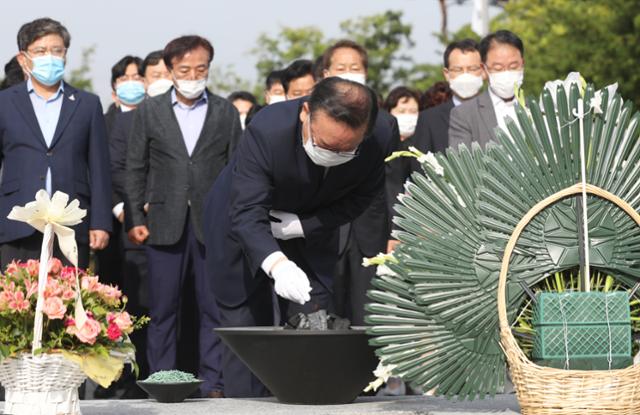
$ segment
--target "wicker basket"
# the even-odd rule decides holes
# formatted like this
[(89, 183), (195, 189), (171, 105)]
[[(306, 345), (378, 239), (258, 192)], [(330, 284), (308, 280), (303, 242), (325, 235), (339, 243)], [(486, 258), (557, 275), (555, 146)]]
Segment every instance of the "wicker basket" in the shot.
[[(506, 284), (510, 259), (520, 234), (533, 218), (545, 208), (562, 199), (582, 192), (582, 184), (576, 184), (553, 195), (535, 205), (522, 219), (516, 227), (506, 247), (501, 268), (497, 298), (500, 327), (501, 344), (507, 359), (512, 380), (514, 384), (523, 415), (577, 415), (596, 414), (635, 415), (640, 414), (640, 365), (614, 370), (565, 370), (539, 366), (530, 361), (520, 348), (512, 332), (507, 318), (506, 299)], [(640, 215), (627, 203), (613, 194), (592, 185), (587, 185), (587, 192), (613, 202), (621, 208), (640, 226)]]
[(29, 353), (25, 353), (15, 358), (4, 359), (0, 364), (0, 381), (6, 389), (4, 412), (15, 415), (80, 415), (78, 388), (87, 377), (77, 364), (66, 359), (60, 354), (45, 354), (34, 356)]

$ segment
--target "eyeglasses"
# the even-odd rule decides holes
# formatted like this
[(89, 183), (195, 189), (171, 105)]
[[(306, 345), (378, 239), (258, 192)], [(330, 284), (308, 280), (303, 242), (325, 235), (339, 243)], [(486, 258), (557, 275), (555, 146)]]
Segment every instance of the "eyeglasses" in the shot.
[(519, 70), (523, 67), (522, 63), (518, 62), (513, 62), (508, 65), (496, 64), (495, 64), (490, 67), (485, 66), (486, 70), (490, 73), (494, 73), (508, 71), (515, 71)]
[(309, 138), (313, 147), (332, 152), (333, 153), (338, 156), (348, 158), (352, 158), (358, 155), (360, 150), (360, 145), (355, 149), (351, 151), (342, 151), (326, 148), (320, 145), (316, 144), (315, 140), (314, 140), (311, 128), (311, 117), (309, 114)]
[(483, 68), (479, 65), (475, 65), (473, 66), (463, 67), (455, 66), (447, 69), (447, 71), (456, 74), (469, 73), (478, 72)]
[(54, 56), (59, 57), (64, 57), (67, 49), (63, 47), (53, 47), (49, 49), (42, 47), (38, 47), (27, 51), (33, 57), (42, 57), (48, 54), (48, 53)]

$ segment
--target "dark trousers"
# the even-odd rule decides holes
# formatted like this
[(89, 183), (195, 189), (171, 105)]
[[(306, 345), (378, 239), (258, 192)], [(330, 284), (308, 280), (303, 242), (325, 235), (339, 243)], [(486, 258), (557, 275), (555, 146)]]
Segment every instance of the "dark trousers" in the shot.
[[(24, 261), (31, 259), (39, 260), (42, 246), (43, 234), (38, 231), (28, 237), (5, 243), (0, 245), (0, 263), (3, 271), (13, 260)], [(88, 243), (77, 242), (78, 252), (78, 264), (79, 268), (86, 269), (89, 264), (89, 248)], [(71, 265), (61, 252), (56, 238), (54, 244), (53, 256), (61, 260), (66, 265)]]
[(96, 252), (96, 274), (99, 275), (101, 282), (122, 287), (123, 281), (123, 250), (122, 235), (123, 231), (122, 224), (113, 217), (112, 224), (113, 233), (111, 233), (108, 246), (104, 249)]
[(222, 347), (219, 337), (213, 331), (219, 326), (219, 312), (214, 299), (212, 287), (205, 271), (205, 247), (196, 239), (189, 216), (188, 216), (180, 242), (169, 246), (147, 246), (149, 292), (149, 307), (151, 320), (148, 329), (147, 355), (150, 373), (160, 370), (171, 370), (176, 368), (177, 360), (177, 330), (178, 316), (182, 301), (194, 301), (190, 298), (182, 298), (181, 293), (186, 278), (194, 277), (196, 300), (198, 306), (200, 326), (199, 335), (199, 376), (204, 382), (200, 389), (204, 394), (216, 390), (223, 390), (223, 382), (221, 368)]
[(342, 317), (348, 318), (353, 326), (361, 326), (366, 324), (364, 320), (365, 314), (365, 306), (369, 301), (366, 295), (367, 290), (369, 290), (371, 281), (375, 276), (376, 270), (376, 266), (362, 267), (362, 259), (366, 256), (361, 250), (352, 232), (350, 232), (345, 248), (340, 257), (336, 269), (333, 289), (334, 295), (333, 299), (336, 313)]
[[(282, 321), (300, 312), (307, 314), (318, 310), (331, 308), (331, 293), (315, 279), (311, 279), (312, 292), (310, 301), (303, 305), (287, 301), (275, 295), (271, 281), (266, 279), (244, 303), (236, 307), (227, 307), (221, 304), (218, 305), (220, 312), (220, 322), (222, 327), (243, 327), (280, 325)], [(224, 391), (225, 397), (232, 398), (263, 397), (271, 394), (262, 383), (238, 357), (228, 347), (224, 347), (222, 363), (222, 368), (225, 378)]]

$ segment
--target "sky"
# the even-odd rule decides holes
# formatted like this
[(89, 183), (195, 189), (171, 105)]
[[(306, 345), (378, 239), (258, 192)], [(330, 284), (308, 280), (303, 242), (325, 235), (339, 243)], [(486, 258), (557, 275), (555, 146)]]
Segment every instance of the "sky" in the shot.
[[(256, 58), (249, 53), (261, 32), (275, 36), (283, 26), (294, 27), (313, 25), (322, 30), (328, 38), (340, 36), (339, 21), (380, 13), (389, 10), (403, 11), (403, 22), (412, 24), (415, 46), (406, 52), (420, 62), (441, 63), (442, 47), (432, 33), (440, 31), (440, 8), (437, 0), (324, 0), (320, 1), (268, 0), (221, 1), (217, 0), (191, 0), (183, 2), (172, 0), (60, 0), (53, 2), (49, 0), (30, 0), (27, 7), (4, 7), (0, 29), (0, 62), (6, 62), (17, 53), (16, 34), (23, 23), (45, 16), (61, 21), (68, 28), (72, 38), (67, 58), (68, 71), (80, 65), (82, 49), (95, 46), (91, 74), (94, 90), (101, 98), (104, 106), (111, 100), (110, 67), (126, 53), (143, 57), (153, 50), (162, 49), (169, 40), (184, 34), (198, 34), (209, 39), (216, 50), (213, 65), (233, 65), (236, 73), (252, 83), (257, 82)], [(449, 0), (448, 28), (453, 31), (470, 22), (472, 11), (472, 0), (459, 4), (458, 0)], [(490, 13), (491, 18), (499, 13), (500, 9), (492, 7)]]

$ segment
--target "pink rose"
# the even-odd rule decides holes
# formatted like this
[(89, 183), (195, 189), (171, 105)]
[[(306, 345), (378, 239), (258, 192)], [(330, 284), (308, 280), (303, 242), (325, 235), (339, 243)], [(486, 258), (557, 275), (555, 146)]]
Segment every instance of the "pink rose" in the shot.
[(108, 318), (109, 323), (115, 323), (121, 331), (126, 333), (130, 333), (132, 328), (133, 324), (131, 317), (127, 311), (119, 313), (109, 313)]
[(117, 341), (122, 336), (122, 332), (121, 330), (115, 322), (110, 322), (107, 331), (107, 335), (109, 339), (113, 341)]
[(51, 275), (57, 275), (61, 272), (62, 268), (62, 264), (60, 260), (56, 258), (52, 258), (49, 262), (49, 268), (48, 273)]
[(75, 298), (76, 294), (74, 290), (72, 289), (67, 289), (63, 291), (62, 295), (62, 299), (66, 301), (70, 300)]
[(69, 325), (66, 330), (68, 334), (75, 335), (81, 342), (93, 345), (95, 342), (97, 337), (100, 333), (102, 328), (100, 323), (92, 318), (88, 318), (85, 323), (82, 327), (78, 329), (75, 325)]
[(62, 295), (63, 290), (58, 281), (52, 277), (48, 277), (48, 280), (45, 289), (45, 298), (53, 297)]
[(102, 285), (98, 281), (98, 277), (94, 276), (83, 276), (81, 280), (81, 288), (84, 290), (91, 292), (96, 292), (100, 291)]
[(50, 320), (58, 319), (62, 319), (65, 315), (66, 311), (66, 307), (63, 303), (62, 299), (59, 297), (53, 297), (45, 299), (43, 310), (44, 312)]
[(75, 268), (73, 267), (63, 267), (60, 273), (60, 278), (65, 281), (75, 283)]
[(100, 292), (102, 296), (107, 302), (112, 303), (116, 302), (122, 295), (122, 292), (116, 287), (112, 287), (114, 286), (104, 284), (100, 288)]

